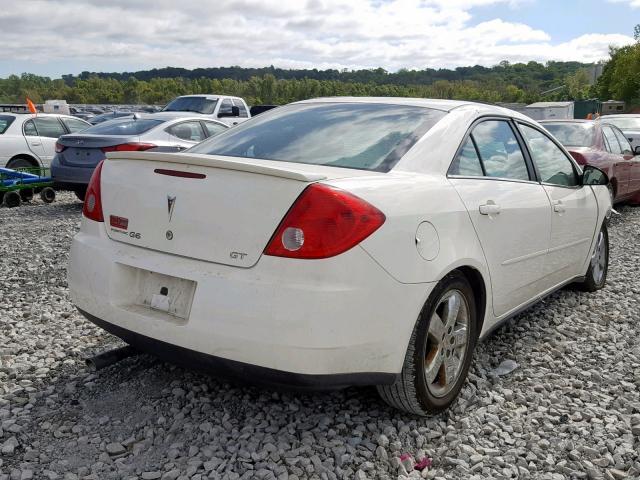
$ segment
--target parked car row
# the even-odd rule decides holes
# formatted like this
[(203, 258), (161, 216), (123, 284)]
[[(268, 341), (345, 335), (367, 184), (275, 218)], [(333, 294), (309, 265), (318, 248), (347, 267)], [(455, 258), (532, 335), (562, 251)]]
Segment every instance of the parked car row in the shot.
[(191, 147), (209, 137), (220, 133), (228, 128), (226, 124), (210, 119), (181, 112), (161, 112), (154, 114), (136, 114), (98, 124), (80, 132), (61, 136), (55, 146), (56, 154), (51, 165), (51, 173), (57, 187), (74, 191), (78, 199), (84, 199), (85, 192), (93, 171), (99, 162), (106, 158), (106, 153), (116, 151), (143, 151), (147, 150), (180, 151)]
[(563, 144), (580, 165), (593, 165), (605, 171), (611, 180), (608, 186), (613, 204), (628, 201), (635, 203), (640, 203), (640, 155), (640, 145), (633, 148), (626, 136), (618, 127), (611, 123), (609, 117), (605, 117), (600, 120), (551, 120), (540, 123)]
[[(73, 241), (67, 278), (73, 302), (88, 319), (137, 348), (175, 361), (261, 382), (314, 389), (375, 384), (384, 400), (395, 407), (419, 415), (441, 411), (452, 404), (464, 384), (476, 344), (500, 324), (555, 290), (571, 283), (591, 293), (606, 285), (609, 251), (607, 221), (611, 208), (607, 174), (591, 164), (582, 166), (544, 127), (520, 113), (493, 106), (457, 101), (397, 98), (326, 98), (299, 102), (274, 109), (180, 153), (142, 151), (138, 148), (113, 148), (95, 169), (87, 189), (80, 232)], [(69, 142), (61, 154), (94, 156)]]
[(56, 114), (40, 114), (0, 113), (0, 167), (15, 168), (48, 166), (53, 158), (55, 151), (55, 145), (58, 138), (63, 135), (77, 132), (90, 127), (90, 123), (75, 117)]

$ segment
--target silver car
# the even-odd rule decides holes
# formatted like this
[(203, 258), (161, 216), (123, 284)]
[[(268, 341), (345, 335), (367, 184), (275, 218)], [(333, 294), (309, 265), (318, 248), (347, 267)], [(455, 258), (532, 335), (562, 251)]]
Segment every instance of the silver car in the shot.
[(78, 134), (63, 135), (59, 138), (55, 148), (56, 153), (51, 164), (51, 174), (57, 188), (73, 190), (80, 199), (84, 199), (86, 189), (94, 169), (100, 161), (106, 158), (106, 153), (114, 151), (143, 151), (147, 150), (166, 151), (178, 151), (186, 149), (209, 137), (225, 131), (229, 126), (217, 121), (182, 113), (157, 113), (153, 114), (135, 114), (128, 117), (111, 120), (91, 127)]
[(636, 154), (640, 154), (640, 114), (622, 114), (618, 115), (606, 115), (600, 118), (602, 121), (613, 125), (620, 129), (631, 144)]

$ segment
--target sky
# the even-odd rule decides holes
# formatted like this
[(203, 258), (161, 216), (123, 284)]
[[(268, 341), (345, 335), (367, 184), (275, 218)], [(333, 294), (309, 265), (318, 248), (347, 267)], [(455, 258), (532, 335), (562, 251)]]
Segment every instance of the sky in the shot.
[(76, 74), (83, 71), (122, 72), (169, 66), (189, 68), (227, 66), (302, 68), (383, 68), (390, 71), (402, 69), (447, 68), (476, 65), (493, 66), (504, 60), (518, 62), (559, 60), (593, 62), (608, 58), (609, 45), (620, 46), (633, 42), (633, 26), (640, 21), (640, 0), (183, 0), (0, 0), (1, 49), (0, 54), (0, 77), (26, 72), (58, 78), (63, 74)]

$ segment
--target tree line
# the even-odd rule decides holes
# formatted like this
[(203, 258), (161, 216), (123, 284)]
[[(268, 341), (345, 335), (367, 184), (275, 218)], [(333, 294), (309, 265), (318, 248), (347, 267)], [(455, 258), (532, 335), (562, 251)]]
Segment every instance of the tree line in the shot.
[(612, 98), (624, 100), (631, 104), (640, 104), (640, 25), (636, 29), (637, 44), (617, 49), (611, 49), (611, 59), (604, 67), (603, 74), (595, 85), (591, 85), (591, 65), (574, 62), (549, 62), (545, 64), (534, 62), (512, 64), (505, 61), (493, 67), (472, 66), (449, 69), (402, 70), (392, 73), (379, 69), (346, 71), (330, 70), (286, 70), (273, 67), (259, 68), (224, 67), (188, 70), (174, 67), (127, 73), (100, 73), (84, 72), (77, 76), (65, 75), (59, 80), (27, 73), (0, 79), (0, 103), (24, 103), (27, 96), (38, 104), (47, 99), (66, 99), (69, 103), (122, 104), (164, 104), (179, 95), (208, 93), (242, 96), (250, 104), (280, 104), (321, 96), (389, 96), (458, 99), (495, 103), (500, 102), (530, 103), (541, 100), (577, 100), (597, 97), (603, 100)]

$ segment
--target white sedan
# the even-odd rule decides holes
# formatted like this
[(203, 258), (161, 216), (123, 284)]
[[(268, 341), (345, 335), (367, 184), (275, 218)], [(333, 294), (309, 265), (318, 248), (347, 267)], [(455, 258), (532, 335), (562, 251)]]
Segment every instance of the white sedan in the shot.
[(329, 98), (300, 102), (277, 108), (182, 153), (114, 152), (97, 168), (88, 187), (81, 228), (72, 245), (68, 275), (73, 302), (88, 319), (139, 349), (179, 362), (242, 376), (250, 381), (311, 388), (375, 385), (388, 404), (418, 415), (437, 412), (451, 405), (463, 386), (476, 343), (500, 323), (570, 282), (590, 291), (604, 287), (607, 275), (608, 243), (606, 220), (611, 208), (606, 175), (592, 166), (582, 171), (556, 139), (528, 117), (497, 107), (457, 101), (387, 98)]
[(62, 135), (78, 132), (91, 126), (88, 122), (71, 116), (55, 114), (37, 114), (11, 113), (0, 112), (0, 167), (14, 168), (27, 167), (48, 167), (55, 153), (56, 140)]

